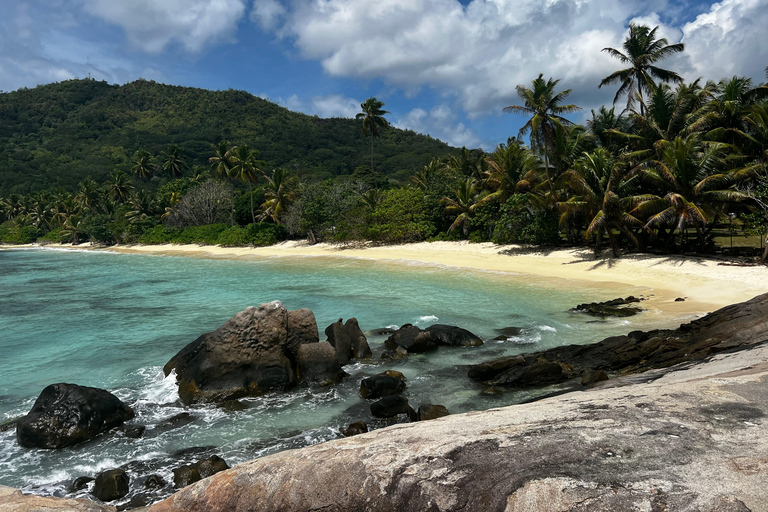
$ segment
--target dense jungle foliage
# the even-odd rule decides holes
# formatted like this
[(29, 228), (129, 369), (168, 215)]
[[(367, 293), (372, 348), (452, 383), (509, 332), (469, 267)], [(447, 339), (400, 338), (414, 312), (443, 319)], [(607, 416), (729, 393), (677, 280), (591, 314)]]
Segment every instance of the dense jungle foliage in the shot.
[[(540, 76), (516, 89), (521, 102), (503, 109), (528, 120), (520, 132), (488, 153), (481, 150), (452, 150), (433, 139), (389, 128), (382, 102), (372, 97), (362, 104), (358, 121), (318, 119), (293, 113), (242, 92), (212, 93), (139, 81), (120, 88), (90, 81), (73, 81), (1, 96), (3, 147), (0, 174), (5, 194), (0, 200), (0, 242), (70, 241), (263, 245), (291, 237), (320, 241), (369, 241), (381, 243), (463, 239), (508, 243), (591, 245), (597, 251), (608, 246), (617, 257), (621, 251), (711, 252), (717, 237), (749, 234), (764, 237), (768, 223), (768, 86), (737, 76), (715, 81), (686, 83), (674, 72), (658, 67), (658, 61), (685, 48), (655, 37), (656, 29), (634, 24), (622, 50), (605, 49), (628, 67), (607, 76), (599, 86), (619, 85), (613, 106), (594, 110), (584, 127), (562, 116), (581, 109), (565, 102), (571, 90), (558, 90), (559, 81)], [(12, 194), (14, 176), (35, 176), (35, 187), (48, 187), (43, 192)], [(110, 177), (89, 172), (98, 167)], [(77, 183), (67, 190), (68, 179)]]

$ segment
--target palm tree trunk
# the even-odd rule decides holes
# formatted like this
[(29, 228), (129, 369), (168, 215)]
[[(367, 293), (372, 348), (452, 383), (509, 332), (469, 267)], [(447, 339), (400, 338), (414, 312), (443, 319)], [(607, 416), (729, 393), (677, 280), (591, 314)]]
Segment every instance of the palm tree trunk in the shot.
[(234, 209), (235, 211), (234, 204), (234, 183), (230, 182), (231, 188), (231, 214), (230, 225), (234, 227)]
[(252, 223), (254, 224), (256, 223), (255, 216), (253, 198), (252, 183), (251, 185), (250, 179), (248, 182), (249, 186), (250, 202), (252, 217)]
[(371, 132), (371, 168), (373, 180), (373, 189), (377, 188), (377, 181), (375, 172), (374, 167), (374, 139), (373, 132)]

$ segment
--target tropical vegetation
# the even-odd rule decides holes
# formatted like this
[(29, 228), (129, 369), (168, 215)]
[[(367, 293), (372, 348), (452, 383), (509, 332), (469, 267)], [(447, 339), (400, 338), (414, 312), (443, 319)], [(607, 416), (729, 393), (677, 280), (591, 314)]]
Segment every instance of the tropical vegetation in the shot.
[[(713, 250), (716, 235), (736, 227), (749, 234), (766, 236), (768, 183), (768, 86), (737, 76), (718, 81), (685, 83), (675, 72), (659, 67), (664, 58), (685, 49), (656, 38), (656, 29), (632, 24), (622, 50), (605, 49), (627, 66), (604, 79), (598, 86), (620, 84), (614, 103), (626, 96), (626, 103), (594, 109), (584, 126), (567, 116), (581, 109), (566, 102), (571, 90), (560, 88), (560, 80), (539, 75), (529, 84), (516, 87), (520, 102), (502, 110), (527, 117), (523, 129), (488, 153), (479, 149), (452, 149), (434, 140), (390, 127), (382, 100), (366, 99), (356, 120), (322, 120), (292, 113), (236, 90), (220, 93), (249, 113), (270, 112), (255, 118), (242, 117), (231, 105), (216, 113), (215, 93), (172, 87), (169, 100), (154, 93), (167, 87), (141, 81), (122, 88), (78, 81), (0, 95), (0, 110), (10, 121), (0, 128), (0, 139), (5, 140), (0, 169), (0, 242), (199, 243), (230, 245), (262, 245), (293, 237), (318, 241), (387, 243), (463, 239), (504, 243), (585, 245), (617, 255), (627, 251), (703, 252)], [(157, 114), (168, 112), (170, 100), (188, 107), (177, 125)], [(202, 110), (218, 119), (228, 116), (239, 119), (240, 124), (194, 124)], [(107, 96), (135, 102), (136, 112), (108, 108)], [(34, 104), (28, 100), (48, 97), (56, 90), (62, 103)], [(208, 101), (204, 109), (189, 105), (191, 99)], [(65, 150), (59, 130), (70, 138), (71, 147)], [(215, 137), (209, 126), (223, 126)], [(188, 126), (203, 130), (192, 136)], [(325, 123), (333, 129), (320, 132)]]

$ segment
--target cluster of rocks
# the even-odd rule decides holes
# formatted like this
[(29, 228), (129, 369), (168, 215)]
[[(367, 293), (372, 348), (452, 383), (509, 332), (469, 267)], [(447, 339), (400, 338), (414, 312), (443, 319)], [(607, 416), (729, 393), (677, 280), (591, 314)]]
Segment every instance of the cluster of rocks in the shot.
[(354, 358), (371, 358), (371, 350), (355, 319), (350, 319), (344, 324), (341, 319), (324, 330), (328, 341), (320, 342), (314, 313), (308, 309), (289, 311), (278, 301), (254, 307), (250, 307), (234, 316), (215, 331), (203, 335), (185, 347), (164, 366), (165, 375), (175, 370), (179, 387), (179, 396), (183, 403), (218, 402), (259, 395), (273, 391), (286, 391), (301, 383), (333, 384), (346, 377), (341, 367)]

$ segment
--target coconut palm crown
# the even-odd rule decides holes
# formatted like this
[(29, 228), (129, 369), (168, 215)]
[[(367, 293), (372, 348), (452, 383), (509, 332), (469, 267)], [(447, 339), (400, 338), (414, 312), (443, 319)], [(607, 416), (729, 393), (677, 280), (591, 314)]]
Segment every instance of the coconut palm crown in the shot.
[(374, 176), (374, 188), (376, 184), (374, 166), (374, 162), (373, 139), (379, 137), (383, 129), (390, 125), (383, 115), (391, 113), (383, 110), (384, 102), (378, 101), (375, 97), (371, 97), (361, 104), (361, 112), (356, 115), (356, 119), (362, 119), (362, 135), (367, 137), (370, 133), (371, 141), (371, 169)]
[(674, 72), (655, 66), (657, 62), (667, 57), (684, 50), (684, 44), (680, 43), (669, 45), (666, 38), (655, 39), (658, 26), (652, 29), (647, 26), (630, 23), (629, 34), (622, 45), (624, 52), (614, 48), (608, 47), (601, 50), (620, 60), (621, 64), (629, 64), (630, 67), (617, 71), (602, 80), (598, 87), (619, 83), (621, 84), (614, 98), (614, 105), (623, 94), (627, 94), (627, 110), (632, 110), (637, 96), (640, 100), (641, 115), (644, 115), (643, 99), (643, 91), (650, 94), (656, 87), (654, 78), (664, 82), (682, 83), (683, 78)]

